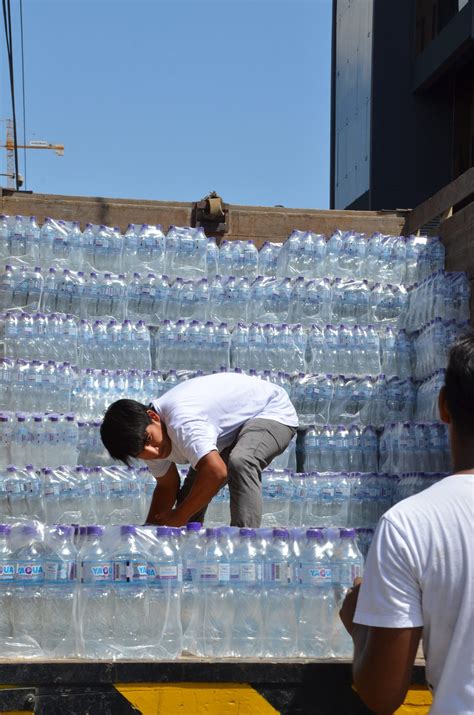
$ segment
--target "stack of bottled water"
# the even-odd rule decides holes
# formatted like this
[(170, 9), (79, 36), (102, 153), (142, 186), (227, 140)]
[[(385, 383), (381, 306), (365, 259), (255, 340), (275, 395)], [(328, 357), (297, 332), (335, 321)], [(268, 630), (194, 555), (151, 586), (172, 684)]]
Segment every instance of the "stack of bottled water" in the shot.
[[(74, 271), (68, 268), (15, 266), (7, 264), (0, 275), (0, 310), (23, 309), (33, 313), (41, 308), (44, 313), (71, 313), (82, 319), (109, 318), (139, 320), (155, 325), (161, 320), (194, 319), (204, 321), (226, 322), (232, 328), (238, 321), (268, 323), (300, 323), (308, 327), (313, 324), (342, 323), (349, 326), (372, 324), (378, 327), (408, 328), (412, 332), (436, 317), (465, 320), (469, 314), (469, 281), (464, 273), (439, 273), (427, 279), (419, 286), (415, 285), (408, 294), (403, 285), (376, 283), (350, 278), (307, 280), (303, 277), (270, 278), (259, 275), (250, 282), (248, 277), (219, 276), (189, 279), (150, 272), (145, 275), (135, 272), (131, 275), (122, 274)], [(432, 294), (435, 289), (443, 292), (442, 296)]]
[(329, 472), (378, 472), (378, 438), (375, 428), (371, 425), (362, 428), (354, 424), (349, 427), (345, 425), (332, 426), (328, 425), (317, 426), (312, 424), (305, 433), (303, 442), (305, 471), (319, 470)]
[(374, 379), (367, 375), (363, 377), (350, 377), (327, 375), (307, 375), (301, 373), (292, 383), (291, 398), (298, 415), (300, 427), (305, 427), (315, 423), (320, 425), (333, 424), (357, 425), (361, 426), (374, 425), (379, 428), (388, 420), (412, 420), (416, 399), (416, 388), (411, 378), (394, 377), (386, 379), (384, 374)]
[(413, 372), (415, 379), (420, 380), (426, 379), (438, 370), (444, 369), (448, 361), (448, 355), (450, 346), (464, 333), (468, 330), (468, 322), (458, 323), (455, 319), (449, 320), (443, 320), (440, 316), (425, 326), (417, 333), (415, 333), (413, 344), (414, 360), (414, 367)]
[[(0, 572), (8, 577), (0, 579), (0, 643), (5, 654), (115, 658), (174, 658), (185, 652), (208, 657), (313, 657), (352, 656), (352, 645), (337, 616), (341, 600), (363, 564), (354, 534), (365, 556), (377, 519), (395, 502), (434, 483), (450, 468), (447, 432), (438, 421), (437, 396), (443, 381), (448, 347), (463, 330), (469, 315), (469, 282), (465, 274), (444, 272), (444, 249), (439, 239), (335, 231), (330, 237), (295, 230), (283, 245), (266, 242), (259, 251), (249, 241), (223, 241), (219, 247), (200, 229), (130, 225), (122, 236), (118, 228), (88, 224), (82, 233), (78, 223), (46, 219), (41, 229), (33, 217), (1, 217), (0, 225), (0, 352), (0, 508)], [(206, 514), (207, 532), (195, 524), (182, 529), (129, 526), (144, 522), (156, 482), (147, 469), (130, 469), (114, 464), (100, 441), (100, 418), (110, 402), (125, 396), (146, 404), (180, 382), (204, 373), (234, 369), (274, 382), (288, 391), (305, 431), (262, 473), (263, 529), (255, 530), (220, 526), (229, 522), (229, 491), (226, 485), (212, 501)], [(76, 528), (51, 526), (60, 522), (105, 525)]]
[(24, 519), (36, 519), (46, 524), (68, 523), (87, 524), (100, 522), (102, 524), (143, 523), (147, 515), (151, 498), (156, 482), (147, 469), (129, 469), (123, 466), (95, 467), (91, 468), (62, 465), (58, 467), (47, 467), (37, 470), (31, 465), (21, 466), (9, 465), (0, 469), (0, 521), (5, 521), (12, 517)]
[(417, 494), (430, 487), (449, 474), (445, 472), (424, 472), (415, 471), (399, 474), (395, 481), (393, 496), (393, 503), (396, 503), (406, 498)]
[(52, 464), (57, 464), (59, 460), (65, 464), (73, 465), (77, 464), (78, 448), (78, 426), (74, 414), (41, 413), (1, 412), (0, 421), (2, 436), (0, 443), (0, 464), (8, 464), (15, 463), (20, 465), (31, 464), (37, 465)]
[(423, 422), (435, 422), (439, 419), (438, 402), (438, 398), (441, 388), (444, 384), (445, 380), (445, 369), (435, 371), (436, 372), (418, 385), (415, 414), (415, 420)]
[(412, 332), (420, 329), (428, 323), (437, 318), (445, 320), (454, 320), (461, 323), (469, 320), (470, 313), (469, 306), (470, 288), (468, 275), (463, 272), (447, 272), (443, 270), (439, 270), (420, 283), (413, 285), (409, 292), (408, 299), (408, 308), (405, 320), (406, 328)]
[(193, 654), (215, 657), (325, 657), (350, 655), (351, 646), (338, 617), (338, 609), (347, 589), (362, 571), (362, 556), (357, 546), (355, 531), (310, 529), (291, 533), (285, 529), (254, 529), (209, 528), (203, 533), (196, 524), (183, 531), (166, 527), (137, 527), (125, 524), (119, 527), (88, 526), (84, 531), (66, 525), (47, 528), (37, 522), (0, 524), (1, 605), (0, 642), (3, 654), (32, 657), (81, 657), (97, 659), (144, 658), (167, 659), (178, 657), (184, 648)]
[(380, 470), (395, 474), (417, 471), (426, 472), (447, 472), (451, 466), (451, 460), (447, 425), (438, 422), (424, 423), (400, 422), (388, 424), (382, 432), (380, 439)]

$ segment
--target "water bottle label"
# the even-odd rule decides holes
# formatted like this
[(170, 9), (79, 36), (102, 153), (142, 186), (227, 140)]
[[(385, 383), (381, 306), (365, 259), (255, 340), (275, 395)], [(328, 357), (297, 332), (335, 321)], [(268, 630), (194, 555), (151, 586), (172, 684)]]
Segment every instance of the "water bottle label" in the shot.
[(113, 578), (114, 582), (120, 582), (124, 583), (146, 581), (148, 575), (146, 562), (142, 561), (119, 561), (113, 563)]
[(240, 563), (239, 566), (239, 581), (250, 583), (258, 581), (257, 564), (253, 563)]
[(44, 577), (46, 582), (60, 582), (62, 583), (70, 581), (75, 581), (76, 577), (76, 561), (46, 561), (44, 567)]
[(230, 565), (223, 563), (217, 563), (213, 564), (206, 564), (201, 570), (200, 577), (201, 581), (208, 582), (228, 582), (230, 579)]
[(110, 490), (113, 492), (118, 493), (125, 492), (126, 490), (126, 486), (124, 486), (122, 482), (118, 481), (112, 481), (110, 484)]
[(6, 492), (10, 495), (16, 495), (21, 493), (24, 489), (24, 485), (18, 482), (12, 482), (8, 481), (6, 484)]
[(287, 584), (290, 580), (291, 573), (289, 564), (286, 562), (274, 562), (272, 563), (268, 563), (264, 565), (264, 581), (271, 583)]
[(87, 583), (106, 582), (112, 580), (112, 575), (113, 571), (111, 562), (86, 562), (82, 561), (82, 582)]
[(0, 565), (0, 581), (4, 582), (7, 581), (13, 581), (15, 574), (15, 567), (14, 563), (5, 563)]
[(326, 502), (332, 500), (334, 496), (334, 489), (329, 487), (323, 487), (320, 492), (320, 497), (323, 502)]
[(42, 582), (44, 579), (44, 572), (42, 564), (25, 562), (18, 562), (16, 566), (16, 572), (15, 576), (17, 581), (28, 582)]
[(331, 568), (323, 567), (318, 567), (310, 563), (300, 563), (299, 574), (299, 582), (302, 584), (307, 584), (317, 586), (332, 584), (332, 578), (333, 574)]
[(180, 582), (182, 579), (182, 573), (178, 565), (170, 564), (149, 564), (147, 569), (148, 579), (160, 582)]
[(341, 563), (336, 565), (334, 569), (334, 581), (344, 586), (351, 587), (355, 578), (361, 576), (361, 565), (358, 563)]
[(275, 498), (283, 493), (283, 489), (282, 485), (276, 484), (271, 484), (263, 487), (262, 492), (262, 496), (265, 498)]

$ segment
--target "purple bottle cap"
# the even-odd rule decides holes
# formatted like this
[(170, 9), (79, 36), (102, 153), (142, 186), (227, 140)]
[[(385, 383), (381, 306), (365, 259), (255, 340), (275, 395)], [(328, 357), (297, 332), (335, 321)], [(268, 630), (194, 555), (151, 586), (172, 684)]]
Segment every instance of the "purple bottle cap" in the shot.
[(274, 528), (272, 534), (273, 538), (282, 538), (284, 539), (289, 538), (289, 532), (287, 529), (279, 528)]
[(255, 529), (244, 527), (240, 529), (240, 536), (244, 538), (249, 538), (256, 537), (256, 533)]
[(20, 528), (20, 533), (24, 535), (25, 536), (35, 536), (39, 533), (36, 527), (32, 525), (25, 525)]
[(201, 528), (202, 524), (199, 522), (188, 522), (186, 525), (186, 531), (199, 531)]
[(11, 526), (7, 524), (0, 524), (0, 535), (6, 535), (10, 534), (11, 530)]
[(311, 528), (306, 531), (306, 537), (309, 539), (322, 539), (323, 537), (323, 533), (321, 529), (315, 528)]
[(60, 536), (65, 537), (71, 537), (74, 531), (75, 531), (75, 525), (55, 524), (53, 528), (54, 528), (54, 532)]
[(169, 527), (171, 535), (174, 537), (179, 538), (181, 535), (181, 529), (178, 527)]
[(136, 532), (136, 527), (132, 525), (122, 525), (120, 531), (121, 535), (136, 535), (137, 531)]
[(214, 527), (209, 527), (207, 528), (206, 529), (206, 537), (214, 537), (218, 536), (218, 529)]
[(90, 525), (86, 527), (86, 532), (87, 536), (102, 536), (104, 530), (104, 526), (94, 525)]
[(355, 536), (355, 529), (340, 529), (340, 530), (339, 534), (340, 538), (354, 538)]
[(164, 526), (158, 526), (156, 529), (156, 535), (159, 537), (164, 537), (169, 536), (171, 535), (171, 531), (170, 527)]

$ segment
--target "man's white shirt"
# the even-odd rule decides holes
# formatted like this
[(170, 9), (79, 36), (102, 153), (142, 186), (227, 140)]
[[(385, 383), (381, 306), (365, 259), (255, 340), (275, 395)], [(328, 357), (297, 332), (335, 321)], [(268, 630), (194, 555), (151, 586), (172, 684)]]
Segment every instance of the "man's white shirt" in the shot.
[(423, 627), (423, 642), (426, 660), (426, 676), (435, 693), (430, 715), (474, 715), (474, 474), (458, 474), (447, 477), (430, 488), (397, 504), (381, 518), (369, 551), (354, 621), (364, 625), (391, 628)]
[(181, 383), (157, 399), (152, 401), (153, 407), (164, 423), (172, 444), (172, 450), (167, 459), (149, 460), (149, 467), (155, 477), (163, 476), (168, 470), (171, 464), (190, 464), (194, 468), (201, 458), (213, 450), (220, 451), (233, 443), (239, 430), (248, 420), (256, 418), (272, 420), (293, 427), (299, 425), (296, 412), (285, 390), (279, 386), (258, 378), (236, 373), (222, 373), (195, 378)]

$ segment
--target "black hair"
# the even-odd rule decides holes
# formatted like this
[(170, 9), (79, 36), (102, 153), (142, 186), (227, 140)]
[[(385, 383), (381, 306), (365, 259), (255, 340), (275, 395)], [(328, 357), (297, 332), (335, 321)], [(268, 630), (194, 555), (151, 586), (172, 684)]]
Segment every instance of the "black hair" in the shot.
[(445, 378), (445, 391), (446, 403), (456, 432), (463, 437), (474, 437), (474, 331), (471, 331), (460, 338), (451, 348)]
[(129, 458), (137, 456), (144, 448), (146, 441), (146, 429), (152, 421), (148, 414), (146, 406), (134, 400), (126, 399), (121, 399), (109, 405), (100, 428), (102, 441), (112, 458), (119, 460), (130, 466)]

